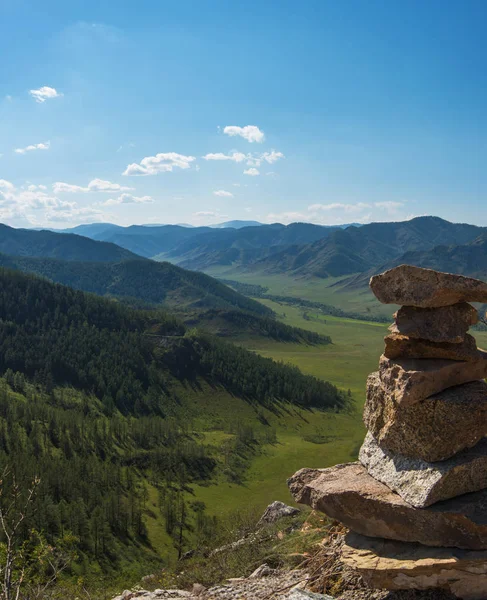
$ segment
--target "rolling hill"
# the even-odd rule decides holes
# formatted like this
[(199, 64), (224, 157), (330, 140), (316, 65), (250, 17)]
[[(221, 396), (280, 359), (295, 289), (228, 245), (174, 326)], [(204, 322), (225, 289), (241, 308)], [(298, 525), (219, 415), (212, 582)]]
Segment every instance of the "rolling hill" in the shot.
[(56, 233), (46, 230), (41, 231), (22, 229), (16, 229), (0, 223), (0, 252), (12, 255), (27, 257), (36, 257), (57, 258), (67, 261), (104, 262), (112, 262), (137, 258), (133, 253), (112, 243), (95, 241), (87, 237), (83, 237), (79, 235)]
[(188, 271), (166, 262), (157, 262), (140, 258), (111, 263), (107, 262), (84, 262), (45, 258), (18, 257), (0, 254), (0, 266), (43, 276), (55, 282), (98, 295), (138, 300), (144, 303), (161, 306), (182, 312), (212, 309), (239, 309), (263, 316), (271, 316), (272, 312), (260, 303), (240, 294), (217, 280), (203, 273)]

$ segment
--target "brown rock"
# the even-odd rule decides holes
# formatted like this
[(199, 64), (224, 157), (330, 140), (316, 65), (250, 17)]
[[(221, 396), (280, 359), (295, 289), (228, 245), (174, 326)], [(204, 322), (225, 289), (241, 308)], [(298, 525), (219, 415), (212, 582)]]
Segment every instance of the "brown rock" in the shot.
[(446, 306), (462, 302), (476, 302), (487, 303), (487, 284), (479, 280), (459, 275), (450, 274), (408, 265), (401, 265), (371, 278), (370, 285), (373, 292), (381, 303), (414, 306), (426, 308)]
[(396, 454), (380, 447), (369, 431), (359, 452), (359, 459), (373, 478), (383, 483), (407, 502), (418, 509), (433, 505), (437, 502), (487, 488), (487, 438), (483, 438), (478, 444), (457, 454), (448, 460), (433, 463)]
[(380, 378), (385, 391), (399, 404), (408, 406), (421, 401), (448, 388), (473, 381), (485, 379), (487, 375), (487, 352), (478, 349), (476, 360), (462, 362), (442, 359), (390, 359), (383, 355), (380, 357), (379, 368)]
[(471, 448), (487, 434), (487, 383), (479, 381), (446, 390), (412, 406), (398, 405), (390, 395), (386, 393), (377, 372), (370, 375), (367, 381), (367, 395), (364, 411), (364, 421), (368, 429), (382, 447), (398, 454), (431, 462), (447, 459), (466, 448)]
[(467, 333), (462, 343), (437, 343), (419, 339), (415, 339), (402, 335), (393, 333), (385, 337), (385, 348), (384, 355), (388, 358), (392, 359), (405, 358), (411, 358), (415, 359), (424, 358), (443, 359), (459, 361), (474, 361), (478, 360), (477, 344), (475, 338)]
[(430, 508), (420, 509), (414, 508), (386, 486), (369, 475), (364, 467), (359, 462), (339, 465), (325, 469), (301, 469), (288, 482), (291, 493), (296, 501), (310, 506), (341, 522), (354, 531), (364, 535), (410, 542), (417, 542), (429, 546), (453, 547), (477, 550), (487, 549), (487, 516), (484, 511), (487, 501), (487, 490), (465, 495), (436, 504)]
[(443, 548), (429, 548), (417, 544), (369, 538), (353, 533), (348, 533), (342, 548), (342, 560), (345, 565), (362, 576), (367, 585), (373, 588), (393, 590), (412, 590), (443, 589), (464, 600), (485, 600), (487, 596), (487, 551), (474, 551)]
[(459, 343), (463, 342), (466, 334), (471, 325), (475, 325), (478, 321), (478, 314), (476, 309), (468, 303), (460, 303), (455, 305), (436, 308), (419, 308), (411, 306), (402, 306), (394, 315), (395, 323), (389, 328), (392, 333), (396, 333), (410, 337), (436, 342)]

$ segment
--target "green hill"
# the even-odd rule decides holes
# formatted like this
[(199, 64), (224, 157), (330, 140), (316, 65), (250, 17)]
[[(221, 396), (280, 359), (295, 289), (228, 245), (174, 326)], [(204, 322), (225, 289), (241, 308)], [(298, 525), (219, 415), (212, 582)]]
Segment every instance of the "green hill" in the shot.
[(198, 312), (208, 309), (240, 309), (264, 316), (271, 316), (272, 312), (261, 304), (236, 292), (216, 279), (202, 273), (189, 271), (168, 263), (151, 261), (140, 258), (118, 262), (83, 262), (44, 258), (29, 258), (0, 254), (0, 266), (37, 274), (59, 283), (84, 291), (121, 298), (127, 298), (149, 304), (164, 306), (182, 312), (194, 311)]
[(103, 262), (112, 262), (136, 258), (135, 254), (112, 243), (100, 242), (79, 235), (56, 233), (45, 230), (39, 231), (13, 228), (0, 223), (0, 252), (16, 256), (57, 258), (68, 261)]

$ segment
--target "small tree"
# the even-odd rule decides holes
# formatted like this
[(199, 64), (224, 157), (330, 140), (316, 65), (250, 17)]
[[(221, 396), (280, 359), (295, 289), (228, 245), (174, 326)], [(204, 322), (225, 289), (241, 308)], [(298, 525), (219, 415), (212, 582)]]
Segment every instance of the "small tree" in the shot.
[(2, 539), (0, 546), (0, 600), (35, 600), (44, 598), (47, 591), (56, 581), (59, 575), (71, 562), (75, 557), (74, 547), (77, 539), (67, 534), (54, 546), (49, 544), (41, 533), (28, 528), (36, 493), (41, 480), (35, 477), (29, 485), (24, 487), (18, 484), (14, 474), (9, 469), (5, 469), (0, 480), (0, 535)]

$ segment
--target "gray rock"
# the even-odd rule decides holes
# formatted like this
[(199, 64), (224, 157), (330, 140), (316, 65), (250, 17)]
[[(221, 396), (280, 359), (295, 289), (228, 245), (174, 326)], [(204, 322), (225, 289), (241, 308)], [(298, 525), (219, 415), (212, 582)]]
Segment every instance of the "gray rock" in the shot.
[(372, 373), (367, 380), (367, 395), (364, 410), (364, 421), (367, 428), (382, 447), (394, 453), (431, 462), (446, 460), (462, 450), (475, 446), (487, 433), (487, 384), (481, 380), (446, 390), (411, 406), (398, 405), (390, 395), (385, 392), (378, 373)]
[(421, 545), (366, 537), (353, 533), (349, 533), (342, 548), (342, 562), (350, 569), (361, 576), (370, 588), (393, 590), (445, 590), (464, 600), (485, 600), (487, 596), (487, 551), (472, 551), (447, 548), (429, 548)]
[(465, 495), (438, 503), (428, 508), (420, 509), (415, 508), (386, 486), (369, 475), (364, 467), (359, 462), (339, 465), (325, 469), (300, 469), (288, 482), (291, 493), (296, 501), (310, 506), (341, 522), (354, 531), (363, 535), (410, 542), (417, 542), (428, 546), (451, 547), (476, 550), (487, 550), (487, 515), (484, 510), (487, 503), (487, 490)]
[(402, 306), (394, 315), (395, 323), (389, 328), (392, 333), (405, 335), (411, 338), (421, 339), (439, 343), (462, 343), (469, 328), (478, 322), (478, 312), (473, 306), (467, 303), (461, 303), (450, 306), (435, 308), (421, 308), (409, 306)]
[(286, 517), (290, 517), (298, 515), (301, 511), (294, 507), (289, 506), (284, 503), (280, 501), (273, 501), (265, 510), (257, 525), (260, 527), (265, 525), (274, 523), (281, 519)]
[(192, 591), (192, 595), (195, 596), (201, 596), (206, 591), (206, 587), (203, 585), (199, 583), (194, 583), (193, 586)]
[(380, 378), (385, 391), (392, 397), (397, 404), (410, 405), (421, 401), (448, 388), (487, 378), (487, 352), (477, 349), (477, 359), (467, 362), (439, 359), (390, 359), (383, 355), (380, 357), (379, 368)]
[(459, 275), (450, 274), (408, 265), (401, 265), (371, 278), (370, 287), (377, 298), (381, 303), (421, 307), (426, 308), (447, 306), (462, 302), (474, 302), (487, 303), (487, 284), (479, 280)]
[(471, 449), (465, 450), (445, 461), (432, 463), (395, 454), (380, 447), (372, 435), (368, 432), (359, 454), (359, 459), (373, 478), (383, 483), (416, 508), (423, 508), (440, 501), (487, 488), (487, 439), (484, 439)]
[(252, 579), (257, 578), (267, 577), (276, 573), (276, 570), (271, 568), (270, 566), (265, 563), (264, 563), (255, 570), (255, 571), (248, 577)]

